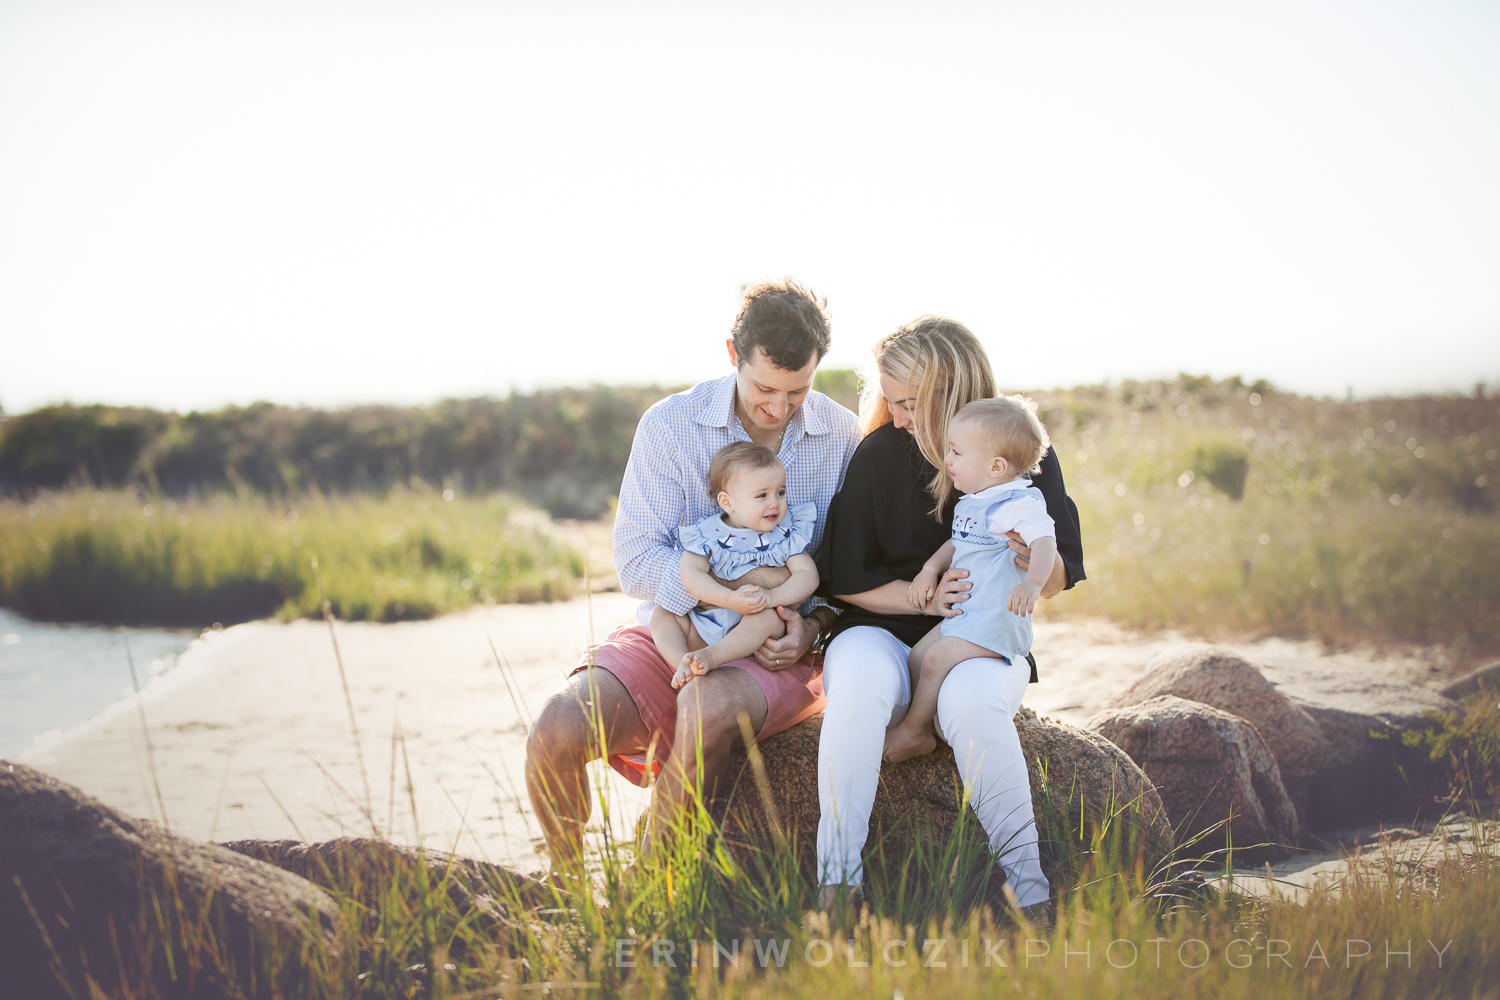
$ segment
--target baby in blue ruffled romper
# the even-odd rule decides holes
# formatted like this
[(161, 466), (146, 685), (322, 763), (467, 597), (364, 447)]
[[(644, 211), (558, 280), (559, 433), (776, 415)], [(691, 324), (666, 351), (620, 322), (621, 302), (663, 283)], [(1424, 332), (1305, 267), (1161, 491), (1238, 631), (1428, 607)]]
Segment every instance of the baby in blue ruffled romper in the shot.
[[(887, 730), (883, 759), (897, 761), (932, 752), (936, 744), (933, 723), (942, 681), (957, 664), (971, 658), (1003, 658), (1013, 664), (1032, 648), (1031, 613), (1053, 568), (1057, 553), (1054, 523), (1048, 514), (1044, 497), (1022, 474), (1034, 472), (1051, 444), (1034, 402), (1019, 395), (972, 401), (950, 420), (945, 464), (955, 486), (965, 494), (956, 504), (950, 539), (931, 557), (909, 587), (909, 599), (920, 608), (930, 600), (942, 575), (950, 566), (968, 571), (971, 588), (958, 616), (944, 619), (917, 643), (908, 658), (914, 692), (903, 720)], [(1005, 536), (1015, 530), (1031, 548), (1028, 571), (1023, 577)]]
[[(681, 580), (686, 591), (706, 605), (680, 617), (658, 607), (651, 612), (650, 627), (655, 643), (667, 664), (679, 664), (671, 681), (673, 689), (730, 661), (749, 656), (768, 639), (783, 636), (786, 625), (775, 609), (779, 606), (796, 607), (812, 595), (819, 582), (813, 558), (805, 551), (811, 542), (816, 520), (816, 504), (808, 503), (787, 509), (784, 467), (771, 450), (749, 442), (735, 442), (716, 452), (708, 470), (708, 491), (723, 512), (679, 529)], [(756, 566), (785, 566), (792, 575), (778, 587), (768, 589), (749, 584), (731, 590), (715, 580), (734, 581)]]

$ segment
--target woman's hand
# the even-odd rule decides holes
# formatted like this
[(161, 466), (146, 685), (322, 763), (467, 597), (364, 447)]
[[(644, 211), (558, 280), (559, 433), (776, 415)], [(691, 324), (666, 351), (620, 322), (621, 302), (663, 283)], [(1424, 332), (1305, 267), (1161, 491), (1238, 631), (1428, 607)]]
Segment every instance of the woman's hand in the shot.
[(777, 606), (776, 611), (786, 623), (786, 631), (783, 637), (767, 639), (752, 655), (765, 668), (772, 671), (781, 671), (792, 667), (808, 652), (817, 634), (816, 626), (791, 608)]
[(931, 600), (935, 593), (939, 578), (938, 573), (925, 566), (922, 571), (917, 575), (908, 587), (908, 597), (914, 608), (924, 608)]
[[(1054, 597), (1066, 587), (1066, 572), (1061, 557), (1055, 559), (1051, 574), (1041, 590), (1040, 597), (1045, 598)], [(1031, 549), (1017, 532), (1013, 530), (1006, 533), (1009, 540), (1009, 547), (1018, 554), (1014, 563), (1025, 573), (1029, 570)]]
[(928, 613), (946, 617), (955, 617), (964, 613), (956, 605), (969, 599), (969, 591), (973, 585), (966, 580), (969, 571), (951, 567), (942, 576), (937, 586), (935, 595), (928, 606)]

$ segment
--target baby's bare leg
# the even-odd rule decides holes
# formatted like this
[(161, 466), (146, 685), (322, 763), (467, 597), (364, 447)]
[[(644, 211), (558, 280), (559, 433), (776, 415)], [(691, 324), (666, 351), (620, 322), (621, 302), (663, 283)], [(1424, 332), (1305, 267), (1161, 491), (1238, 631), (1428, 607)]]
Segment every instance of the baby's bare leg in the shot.
[(887, 732), (883, 760), (894, 762), (932, 752), (937, 745), (932, 723), (936, 713), (939, 690), (948, 673), (959, 663), (969, 658), (997, 656), (994, 652), (955, 636), (940, 636), (925, 649), (921, 649), (934, 634), (930, 633), (913, 649), (912, 660), (916, 661), (918, 650), (922, 650), (919, 673), (909, 709), (904, 718)]
[(909, 654), (908, 666), (912, 693), (917, 690), (921, 675), (921, 665), (928, 652), (941, 637), (941, 624), (935, 626), (918, 641)]
[(652, 612), (649, 624), (654, 643), (667, 664), (678, 664), (691, 649), (701, 648), (703, 644), (689, 617), (672, 614), (657, 606)]
[(723, 639), (696, 652), (690, 653), (684, 658), (684, 663), (697, 663), (694, 674), (701, 674), (733, 660), (749, 656), (769, 638), (776, 638), (785, 634), (785, 623), (772, 607), (755, 614), (744, 617)]

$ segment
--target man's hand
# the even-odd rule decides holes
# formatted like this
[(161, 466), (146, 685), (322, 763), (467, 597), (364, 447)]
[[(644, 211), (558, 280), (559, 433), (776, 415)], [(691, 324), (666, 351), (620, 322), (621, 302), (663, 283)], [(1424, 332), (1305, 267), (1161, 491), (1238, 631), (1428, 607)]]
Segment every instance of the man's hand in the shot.
[(734, 597), (728, 604), (730, 609), (746, 616), (755, 614), (765, 609), (769, 602), (760, 587), (751, 584), (747, 584), (734, 591)]
[(809, 651), (817, 633), (816, 626), (791, 608), (777, 607), (776, 611), (786, 623), (786, 632), (783, 637), (767, 639), (752, 655), (766, 669), (776, 671), (788, 669), (799, 661)]
[(1007, 607), (1014, 614), (1024, 617), (1030, 615), (1040, 597), (1041, 586), (1024, 580), (1012, 590), (1008, 598)]
[[(1044, 598), (1054, 597), (1065, 588), (1067, 581), (1066, 571), (1061, 558), (1059, 556), (1054, 562), (1052, 571), (1046, 583), (1042, 586), (1040, 596)], [(1014, 562), (1024, 574), (1029, 570), (1031, 549), (1017, 532), (1013, 530), (1005, 533), (1009, 540), (1009, 547), (1018, 554)]]

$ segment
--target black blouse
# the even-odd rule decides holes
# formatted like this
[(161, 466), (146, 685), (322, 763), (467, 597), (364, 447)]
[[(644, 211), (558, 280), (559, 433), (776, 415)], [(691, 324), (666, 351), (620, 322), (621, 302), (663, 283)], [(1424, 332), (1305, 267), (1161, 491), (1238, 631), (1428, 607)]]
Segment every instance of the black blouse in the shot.
[[(936, 469), (924, 458), (913, 435), (889, 422), (867, 436), (852, 456), (840, 490), (831, 501), (823, 536), (815, 558), (821, 581), (818, 593), (842, 611), (830, 636), (860, 624), (885, 628), (907, 645), (913, 645), (939, 621), (933, 616), (878, 614), (835, 599), (832, 594), (861, 594), (896, 580), (912, 580), (935, 551), (949, 539), (956, 491), (945, 507), (940, 521), (931, 516), (932, 497), (925, 489)], [(1041, 491), (1055, 525), (1057, 546), (1066, 574), (1065, 589), (1086, 578), (1076, 506), (1067, 495), (1055, 450), (1049, 450), (1031, 484)], [(1037, 679), (1034, 660), (1031, 681)]]

